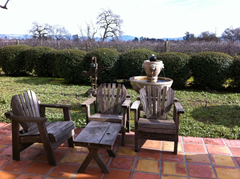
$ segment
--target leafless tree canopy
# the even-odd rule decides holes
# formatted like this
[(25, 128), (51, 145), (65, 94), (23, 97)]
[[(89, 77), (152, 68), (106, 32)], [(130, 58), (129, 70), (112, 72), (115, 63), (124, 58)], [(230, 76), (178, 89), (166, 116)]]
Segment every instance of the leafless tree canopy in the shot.
[(94, 26), (92, 22), (90, 23), (86, 23), (86, 28), (84, 31), (82, 27), (79, 27), (80, 33), (80, 39), (86, 41), (91, 41), (89, 42), (94, 41), (96, 40), (95, 34), (96, 35), (98, 31), (98, 28)]
[(43, 38), (47, 38), (49, 30), (50, 30), (50, 25), (48, 24), (44, 24), (44, 25), (37, 23), (39, 22), (34, 22), (31, 24), (33, 25), (32, 28), (29, 32), (32, 33), (33, 37), (36, 38), (42, 39)]
[(98, 15), (97, 19), (97, 23), (103, 31), (103, 33), (101, 35), (102, 41), (106, 41), (104, 40), (110, 37), (113, 38), (117, 38), (121, 36), (122, 36), (123, 32), (121, 29), (121, 24), (122, 26), (123, 21), (120, 17), (120, 16), (113, 13), (112, 10), (108, 9), (108, 10), (103, 9), (101, 13)]
[(209, 42), (214, 41), (219, 42), (220, 40), (221, 39), (216, 36), (216, 33), (212, 33), (208, 31), (204, 31), (206, 32), (202, 32), (197, 38), (198, 39), (196, 40)]
[(227, 41), (240, 41), (240, 28), (232, 29), (234, 28), (227, 28), (222, 34), (222, 38)]
[(43, 24), (45, 25), (40, 24), (37, 22), (33, 22), (32, 25), (33, 25), (31, 30), (28, 32), (32, 33), (33, 37), (33, 38), (41, 40), (40, 41), (40, 45), (42, 45), (42, 40), (47, 38), (50, 28), (50, 25), (48, 24)]
[(7, 9), (7, 5), (9, 1), (10, 0), (7, 0), (4, 6), (0, 5), (0, 8)]
[(52, 25), (54, 26), (50, 26), (49, 30), (49, 34), (51, 37), (52, 38), (56, 39), (57, 41), (65, 39), (69, 39), (70, 41), (70, 34), (66, 29), (66, 28), (60, 25)]

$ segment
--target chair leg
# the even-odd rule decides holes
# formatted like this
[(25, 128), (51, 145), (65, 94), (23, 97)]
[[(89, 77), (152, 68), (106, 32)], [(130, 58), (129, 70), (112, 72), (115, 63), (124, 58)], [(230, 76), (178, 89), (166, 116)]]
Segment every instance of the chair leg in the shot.
[(18, 160), (19, 162), (20, 158), (20, 152), (21, 152), (19, 147), (14, 147), (14, 144), (12, 144), (12, 156), (13, 160)]
[(138, 152), (139, 148), (138, 140), (139, 139), (135, 138), (135, 152)]
[(20, 153), (25, 149), (32, 145), (34, 143), (19, 144), (19, 141), (17, 141), (13, 139), (13, 141), (16, 141), (16, 143), (13, 142), (12, 145), (12, 156), (13, 160), (20, 160)]
[(48, 135), (46, 128), (45, 123), (38, 123), (38, 129), (40, 134), (41, 140), (43, 144), (44, 148), (48, 161), (49, 165), (51, 165), (56, 166), (56, 162), (52, 146), (50, 141)]
[(68, 141), (68, 146), (73, 148), (74, 147), (73, 140), (74, 140), (73, 136), (69, 138)]
[(121, 145), (124, 146), (125, 144), (125, 129), (123, 133), (122, 131), (122, 141)]
[(56, 162), (55, 158), (54, 153), (50, 144), (48, 143), (44, 143), (46, 142), (43, 143), (45, 152), (48, 160), (48, 164), (54, 166), (56, 166)]
[(177, 155), (178, 147), (178, 142), (174, 142), (174, 154)]

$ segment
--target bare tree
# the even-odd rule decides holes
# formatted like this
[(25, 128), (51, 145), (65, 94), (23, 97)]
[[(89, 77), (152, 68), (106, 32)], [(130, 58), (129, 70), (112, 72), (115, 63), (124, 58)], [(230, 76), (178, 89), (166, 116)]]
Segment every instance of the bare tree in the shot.
[(195, 35), (187, 31), (185, 34), (185, 37), (184, 35), (183, 40), (188, 41), (195, 41), (196, 38)]
[(234, 28), (227, 28), (222, 34), (222, 38), (227, 41), (240, 41), (240, 28), (232, 29)]
[(110, 37), (113, 39), (116, 38), (120, 38), (118, 37), (122, 36), (123, 32), (121, 29), (121, 24), (122, 26), (123, 21), (120, 17), (120, 16), (113, 13), (112, 10), (108, 9), (107, 10), (103, 9), (102, 10), (101, 14), (100, 12), (97, 18), (97, 23), (100, 27), (99, 28), (103, 30), (103, 33), (101, 35), (102, 41), (106, 41), (104, 40)]
[(7, 5), (9, 1), (10, 0), (7, 0), (4, 6), (0, 5), (0, 8), (7, 9)]
[(84, 31), (82, 27), (79, 27), (80, 32), (80, 36), (82, 40), (87, 41), (91, 41), (89, 42), (94, 41), (95, 41), (95, 36), (98, 30), (97, 27), (94, 26), (92, 22), (91, 21), (91, 25), (90, 23), (86, 23), (86, 28)]
[(65, 39), (69, 39), (70, 33), (65, 29), (66, 28), (60, 25), (52, 25), (54, 26), (50, 26), (49, 29), (49, 35), (53, 38), (57, 40), (58, 49), (60, 49), (60, 41)]
[(32, 25), (33, 25), (31, 30), (28, 31), (33, 34), (33, 38), (39, 39), (40, 40), (40, 44), (42, 47), (42, 43), (43, 39), (47, 39), (48, 35), (49, 35), (49, 31), (51, 27), (49, 24), (46, 24), (42, 25), (37, 22), (33, 22)]
[(197, 38), (197, 40), (202, 41), (211, 42), (209, 41), (214, 41), (218, 42), (221, 41), (220, 38), (219, 39), (216, 35), (216, 33), (212, 33), (208, 31), (204, 31), (206, 32), (201, 32), (201, 33)]

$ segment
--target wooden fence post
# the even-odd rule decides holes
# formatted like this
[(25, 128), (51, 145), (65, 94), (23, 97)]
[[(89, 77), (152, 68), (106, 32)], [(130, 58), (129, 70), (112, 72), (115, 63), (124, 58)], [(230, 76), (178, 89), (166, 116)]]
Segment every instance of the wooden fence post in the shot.
[(168, 39), (166, 42), (165, 40), (165, 52), (169, 52), (170, 50), (169, 43)]

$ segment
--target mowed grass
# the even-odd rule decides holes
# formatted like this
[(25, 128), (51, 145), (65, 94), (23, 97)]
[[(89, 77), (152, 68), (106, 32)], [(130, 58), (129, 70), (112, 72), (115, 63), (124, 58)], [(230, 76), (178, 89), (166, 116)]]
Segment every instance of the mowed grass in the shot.
[[(180, 124), (179, 135), (184, 136), (189, 136), (208, 137), (217, 138), (219, 137), (231, 139), (240, 139), (240, 93), (218, 92), (215, 91), (212, 93), (197, 90), (189, 89), (187, 90), (176, 90), (176, 96), (186, 112), (180, 116)], [(16, 94), (22, 93), (28, 90), (33, 90), (38, 96), (40, 103), (67, 104), (72, 105), (71, 115), (72, 119), (75, 123), (76, 127), (83, 127), (86, 125), (85, 118), (85, 110), (81, 108), (81, 103), (88, 99), (88, 95), (84, 94), (91, 86), (65, 84), (63, 79), (57, 78), (24, 77), (7, 77), (1, 74), (0, 79), (0, 87), (1, 91), (0, 96), (0, 122), (11, 122), (10, 120), (6, 119), (4, 113), (7, 111), (11, 110), (10, 105), (11, 97)], [(62, 110), (58, 109), (47, 109), (46, 115), (49, 120), (63, 120)], [(138, 95), (130, 86), (127, 90), (131, 97), (132, 103), (137, 97)], [(131, 122), (132, 130), (134, 130), (133, 113), (131, 113)], [(173, 115), (170, 112), (170, 117)]]

